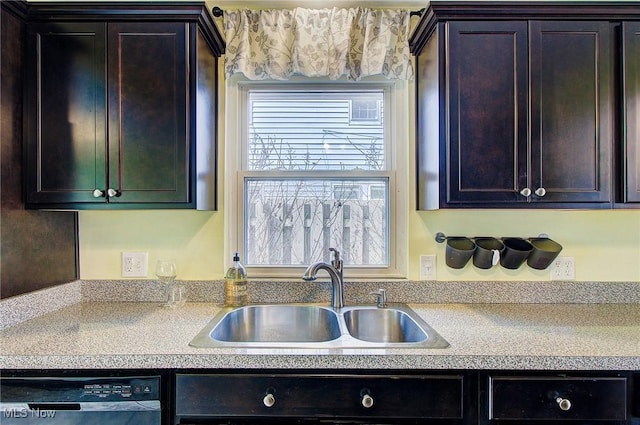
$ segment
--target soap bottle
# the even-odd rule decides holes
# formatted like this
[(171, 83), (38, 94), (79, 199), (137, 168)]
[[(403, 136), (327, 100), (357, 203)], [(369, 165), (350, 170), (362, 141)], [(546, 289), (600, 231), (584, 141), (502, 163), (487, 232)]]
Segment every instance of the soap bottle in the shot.
[(225, 302), (226, 306), (236, 307), (247, 304), (247, 276), (245, 268), (240, 262), (239, 254), (236, 252), (233, 258), (233, 264), (227, 271), (225, 278)]

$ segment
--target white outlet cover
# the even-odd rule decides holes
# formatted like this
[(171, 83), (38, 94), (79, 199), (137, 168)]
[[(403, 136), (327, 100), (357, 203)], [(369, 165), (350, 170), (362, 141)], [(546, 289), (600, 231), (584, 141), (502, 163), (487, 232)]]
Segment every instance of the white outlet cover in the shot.
[(551, 280), (566, 281), (575, 280), (575, 262), (573, 257), (557, 257), (551, 265), (550, 268), (550, 276)]
[(122, 252), (122, 271), (121, 273), (122, 277), (147, 277), (148, 273), (148, 252)]

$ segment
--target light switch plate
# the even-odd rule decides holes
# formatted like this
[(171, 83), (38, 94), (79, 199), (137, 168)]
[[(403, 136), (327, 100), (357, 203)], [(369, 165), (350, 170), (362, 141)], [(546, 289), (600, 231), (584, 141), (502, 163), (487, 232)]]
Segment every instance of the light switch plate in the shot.
[(148, 271), (148, 252), (122, 252), (122, 271), (121, 273), (122, 277), (147, 277)]
[(437, 276), (436, 269), (436, 254), (430, 255), (420, 255), (420, 280), (436, 280)]

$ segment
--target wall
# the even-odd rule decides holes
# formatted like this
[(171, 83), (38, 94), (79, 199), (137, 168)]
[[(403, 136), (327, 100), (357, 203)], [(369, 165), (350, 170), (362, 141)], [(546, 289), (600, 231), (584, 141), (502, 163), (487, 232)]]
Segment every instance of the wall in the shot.
[(1, 171), (0, 210), (0, 250), (1, 254), (0, 299), (71, 281), (76, 280), (76, 212), (25, 211), (22, 197), (22, 97), (24, 57), (22, 52), (23, 28), (22, 22), (4, 7), (12, 6), (19, 9), (20, 5), (3, 4), (1, 15), (1, 96), (0, 156), (2, 164)]
[[(575, 257), (577, 281), (640, 281), (640, 210), (575, 211), (539, 210), (448, 210), (417, 212), (412, 194), (415, 190), (414, 166), (406, 171), (409, 184), (408, 223), (408, 279), (418, 280), (419, 255), (437, 254), (438, 280), (499, 280), (514, 281), (523, 280), (542, 281), (549, 280), (549, 271), (536, 271), (525, 266), (514, 271), (496, 267), (487, 271), (476, 269), (470, 263), (462, 270), (449, 269), (444, 263), (444, 245), (435, 243), (434, 236), (439, 231), (448, 235), (535, 236), (545, 232), (564, 246), (562, 255)], [(183, 211), (121, 211), (117, 212), (83, 211), (79, 212), (80, 263), (82, 279), (120, 279), (120, 255), (123, 250), (148, 251), (150, 266), (160, 257), (175, 258), (180, 279), (199, 280), (221, 279), (230, 259), (230, 249), (226, 234), (224, 214), (224, 164), (220, 164), (219, 212)], [(220, 138), (221, 148), (220, 157), (224, 157), (225, 125), (224, 90), (220, 94), (221, 115)], [(414, 138), (413, 125), (414, 105), (410, 104), (405, 124), (410, 130), (410, 141)], [(404, 153), (412, 165), (413, 142)], [(414, 83), (409, 83), (406, 93), (414, 94)], [(154, 276), (151, 269), (148, 277)]]

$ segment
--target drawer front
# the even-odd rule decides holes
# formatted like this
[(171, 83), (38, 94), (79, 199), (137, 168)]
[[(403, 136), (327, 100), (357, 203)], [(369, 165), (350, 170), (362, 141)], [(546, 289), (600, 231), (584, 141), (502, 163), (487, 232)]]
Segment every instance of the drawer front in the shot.
[(620, 377), (589, 378), (539, 377), (490, 377), (490, 388), (489, 413), (490, 419), (498, 419), (513, 420), (517, 419), (550, 420), (626, 420), (627, 404), (627, 379)]
[(463, 376), (396, 376), (312, 375), (308, 376), (292, 375), (220, 375), (177, 374), (176, 379), (176, 415), (181, 418), (226, 417), (333, 417), (424, 418), (463, 418)]

